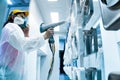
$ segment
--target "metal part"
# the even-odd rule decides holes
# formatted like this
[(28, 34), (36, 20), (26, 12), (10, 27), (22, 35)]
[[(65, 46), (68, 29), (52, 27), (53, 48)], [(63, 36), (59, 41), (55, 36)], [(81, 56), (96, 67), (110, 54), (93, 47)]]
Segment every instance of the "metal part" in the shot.
[(119, 27), (120, 23), (120, 18), (119, 11), (120, 13), (120, 8), (118, 9), (112, 9), (114, 8), (111, 9), (106, 6), (108, 5), (103, 4), (100, 0), (101, 14), (102, 18), (104, 27), (106, 30), (116, 30), (120, 29), (120, 25)]

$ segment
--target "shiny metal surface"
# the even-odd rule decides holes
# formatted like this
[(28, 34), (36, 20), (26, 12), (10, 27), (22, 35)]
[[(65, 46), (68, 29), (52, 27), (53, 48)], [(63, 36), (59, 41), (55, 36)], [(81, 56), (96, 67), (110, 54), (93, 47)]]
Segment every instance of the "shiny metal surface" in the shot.
[(107, 7), (111, 7), (115, 5), (120, 1), (118, 0), (101, 0), (103, 3), (107, 5)]
[(108, 8), (107, 5), (106, 5), (101, 2), (100, 1), (101, 13), (101, 14), (103, 22), (104, 28), (107, 30), (116, 30), (120, 29), (120, 25), (119, 27), (120, 23), (120, 16), (119, 12), (120, 14), (120, 9), (113, 9), (113, 10)]

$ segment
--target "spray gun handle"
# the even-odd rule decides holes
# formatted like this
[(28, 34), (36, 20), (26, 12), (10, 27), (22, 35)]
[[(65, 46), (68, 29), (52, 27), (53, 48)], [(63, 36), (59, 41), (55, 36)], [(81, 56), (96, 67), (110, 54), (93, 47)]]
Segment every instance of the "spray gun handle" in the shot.
[(48, 43), (54, 43), (55, 42), (53, 36), (51, 36), (48, 41), (50, 42)]

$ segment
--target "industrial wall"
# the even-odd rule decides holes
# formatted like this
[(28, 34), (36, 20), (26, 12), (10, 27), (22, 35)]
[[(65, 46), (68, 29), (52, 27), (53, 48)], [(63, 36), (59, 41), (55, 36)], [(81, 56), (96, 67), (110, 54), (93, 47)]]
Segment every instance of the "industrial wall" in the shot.
[(105, 71), (105, 80), (109, 79), (108, 78), (109, 73), (112, 72), (120, 71), (119, 67), (120, 69), (120, 57), (119, 46), (118, 42), (120, 41), (119, 37), (120, 39), (120, 36), (118, 36), (118, 33), (120, 33), (119, 29), (118, 31), (106, 31), (103, 27), (102, 25), (101, 27), (101, 31), (103, 43), (104, 57)]
[(6, 0), (0, 0), (0, 11), (1, 9), (0, 14), (0, 33), (1, 35), (1, 30), (6, 17), (5, 17), (7, 13), (6, 9), (7, 11), (7, 4)]
[[(100, 19), (102, 18), (98, 19), (97, 25), (101, 25), (100, 26), (102, 41), (102, 50), (97, 52), (98, 53), (94, 53), (85, 57), (84, 58), (84, 67), (96, 67), (97, 69), (101, 69), (102, 71), (102, 80), (108, 80), (108, 77), (109, 73), (114, 72), (119, 72), (120, 65), (119, 60), (120, 62), (120, 48), (119, 44), (120, 40), (119, 33), (120, 33), (119, 29), (118, 31), (109, 31), (105, 30), (103, 26), (102, 19)], [(94, 27), (96, 26), (95, 24)]]

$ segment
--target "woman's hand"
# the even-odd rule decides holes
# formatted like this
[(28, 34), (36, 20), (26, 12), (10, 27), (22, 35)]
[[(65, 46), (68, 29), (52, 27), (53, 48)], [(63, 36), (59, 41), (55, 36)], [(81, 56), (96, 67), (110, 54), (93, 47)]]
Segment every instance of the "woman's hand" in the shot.
[(24, 33), (25, 38), (26, 37), (29, 37), (29, 25), (27, 25), (27, 27), (23, 29), (22, 29)]
[(54, 33), (54, 29), (53, 28), (49, 28), (45, 33), (43, 36), (45, 40), (51, 37)]

